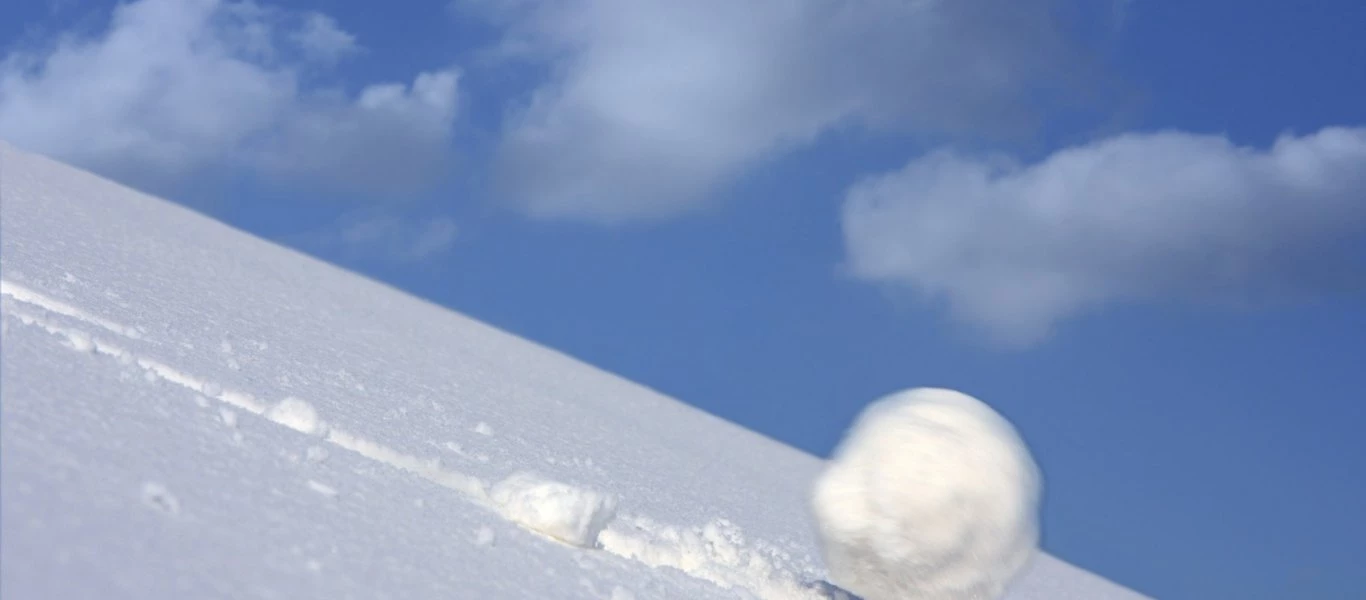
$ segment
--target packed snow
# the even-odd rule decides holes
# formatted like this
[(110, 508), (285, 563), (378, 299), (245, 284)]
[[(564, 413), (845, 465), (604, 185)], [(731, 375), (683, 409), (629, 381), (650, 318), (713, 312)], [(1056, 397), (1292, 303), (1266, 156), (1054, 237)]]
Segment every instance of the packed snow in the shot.
[(595, 548), (599, 534), (615, 515), (616, 499), (610, 495), (560, 482), (548, 480), (534, 473), (518, 472), (498, 483), (491, 492), (492, 500), (510, 521), (574, 546)]
[(1007, 585), (1031, 559), (1037, 547), (1041, 475), (1028, 450), (1011, 425), (984, 402), (950, 389), (920, 388), (893, 394), (866, 407), (816, 483), (812, 503), (822, 540), (823, 553), (833, 582), (869, 600), (970, 600), (1000, 597)]
[(293, 397), (288, 397), (270, 408), (264, 415), (270, 420), (305, 434), (313, 434), (320, 431), (320, 424), (316, 410), (306, 401)]
[[(0, 597), (135, 597), (830, 598), (843, 594), (828, 578), (808, 500), (824, 462), (578, 361), (373, 282), (240, 232), (196, 213), (0, 143), (0, 359), (0, 530)], [(1116, 600), (1142, 597), (1040, 552), (1005, 593), (1012, 600)]]

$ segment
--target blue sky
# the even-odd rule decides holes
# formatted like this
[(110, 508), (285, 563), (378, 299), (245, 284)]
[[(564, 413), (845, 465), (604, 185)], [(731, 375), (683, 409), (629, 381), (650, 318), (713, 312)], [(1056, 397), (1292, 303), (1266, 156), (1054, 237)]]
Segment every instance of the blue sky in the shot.
[(899, 388), (928, 385), (958, 388), (992, 403), (1018, 426), (1046, 473), (1045, 547), (1068, 560), (1161, 598), (1347, 598), (1366, 588), (1366, 461), (1364, 258), (1366, 253), (1366, 4), (1346, 0), (1288, 3), (1000, 0), (850, 3), (458, 0), (453, 3), (143, 1), (114, 5), (20, 0), (0, 23), (0, 137), (180, 202), (592, 362), (815, 454), (826, 455), (863, 404)]

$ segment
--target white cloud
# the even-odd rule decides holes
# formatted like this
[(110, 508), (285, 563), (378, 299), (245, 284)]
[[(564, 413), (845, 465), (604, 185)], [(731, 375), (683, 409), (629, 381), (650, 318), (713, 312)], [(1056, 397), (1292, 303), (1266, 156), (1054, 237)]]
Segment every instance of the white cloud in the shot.
[(315, 74), (358, 49), (354, 37), (340, 29), (330, 17), (316, 13), (292, 13), (251, 3), (216, 0), (140, 0), (115, 7), (108, 29), (93, 37), (65, 36), (46, 49), (13, 52), (0, 63), (0, 134), (15, 144), (139, 184), (156, 186), (189, 179), (205, 170), (242, 167), (293, 180), (377, 191), (405, 191), (439, 176), (457, 109), (455, 70), (418, 75), (411, 87), (398, 84), (371, 85), (353, 99), (337, 90), (314, 87)]
[(405, 193), (416, 192), (440, 176), (452, 161), (448, 148), (457, 111), (459, 75), (453, 70), (419, 74), (412, 84), (379, 84), (368, 86), (351, 102), (311, 102), (305, 110), (294, 110), (260, 146), (252, 150), (261, 167), (271, 173), (304, 177), (345, 187), (359, 187), (367, 191)]
[(311, 59), (327, 62), (333, 62), (359, 51), (355, 36), (339, 28), (336, 22), (329, 16), (319, 13), (309, 13), (305, 18), (302, 27), (289, 36)]
[(607, 221), (670, 216), (703, 205), (709, 194), (752, 164), (810, 142), (823, 132), (847, 125), (935, 134), (991, 134), (1028, 129), (1039, 93), (1063, 83), (1076, 68), (1051, 19), (1052, 0), (876, 0), (866, 2), (763, 0), (736, 2), (729, 0), (577, 0), (543, 3), (488, 0), (475, 3), (508, 27), (504, 53), (545, 62), (552, 74), (523, 110), (510, 115), (498, 160), (501, 189), (532, 215)]
[(1057, 152), (1035, 165), (1022, 165), (1002, 157), (978, 159), (941, 151), (915, 160), (900, 170), (852, 186), (842, 210), (849, 266), (855, 276), (946, 301), (953, 316), (983, 329), (1001, 343), (1024, 344), (1043, 339), (1060, 320), (1109, 302), (1178, 300), (1203, 302), (1269, 298), (1361, 283), (1360, 235), (1366, 232), (1366, 128), (1327, 128), (1309, 136), (1283, 135), (1267, 150), (1236, 146), (1224, 137), (1173, 132), (1123, 135)]

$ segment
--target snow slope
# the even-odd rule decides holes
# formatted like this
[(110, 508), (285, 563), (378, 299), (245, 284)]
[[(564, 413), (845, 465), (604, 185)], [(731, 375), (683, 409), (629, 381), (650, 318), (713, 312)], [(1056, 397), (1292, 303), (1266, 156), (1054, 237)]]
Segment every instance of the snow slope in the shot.
[[(135, 597), (140, 598), (818, 598), (834, 595), (820, 563), (807, 499), (821, 461), (573, 359), (170, 204), (0, 142), (0, 298), (3, 302), (0, 400), (0, 596), (7, 598)], [(1127, 599), (1141, 596), (1044, 554), (1006, 596), (1018, 600)]]

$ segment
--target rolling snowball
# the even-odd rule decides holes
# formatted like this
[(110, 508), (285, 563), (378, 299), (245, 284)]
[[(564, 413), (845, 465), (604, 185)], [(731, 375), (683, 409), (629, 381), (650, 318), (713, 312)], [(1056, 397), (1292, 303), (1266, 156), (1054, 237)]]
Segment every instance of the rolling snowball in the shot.
[(883, 397), (863, 411), (815, 483), (811, 503), (832, 582), (868, 600), (989, 600), (998, 598), (1037, 550), (1041, 475), (1028, 450), (1009, 422), (981, 401), (958, 391), (919, 387)]

